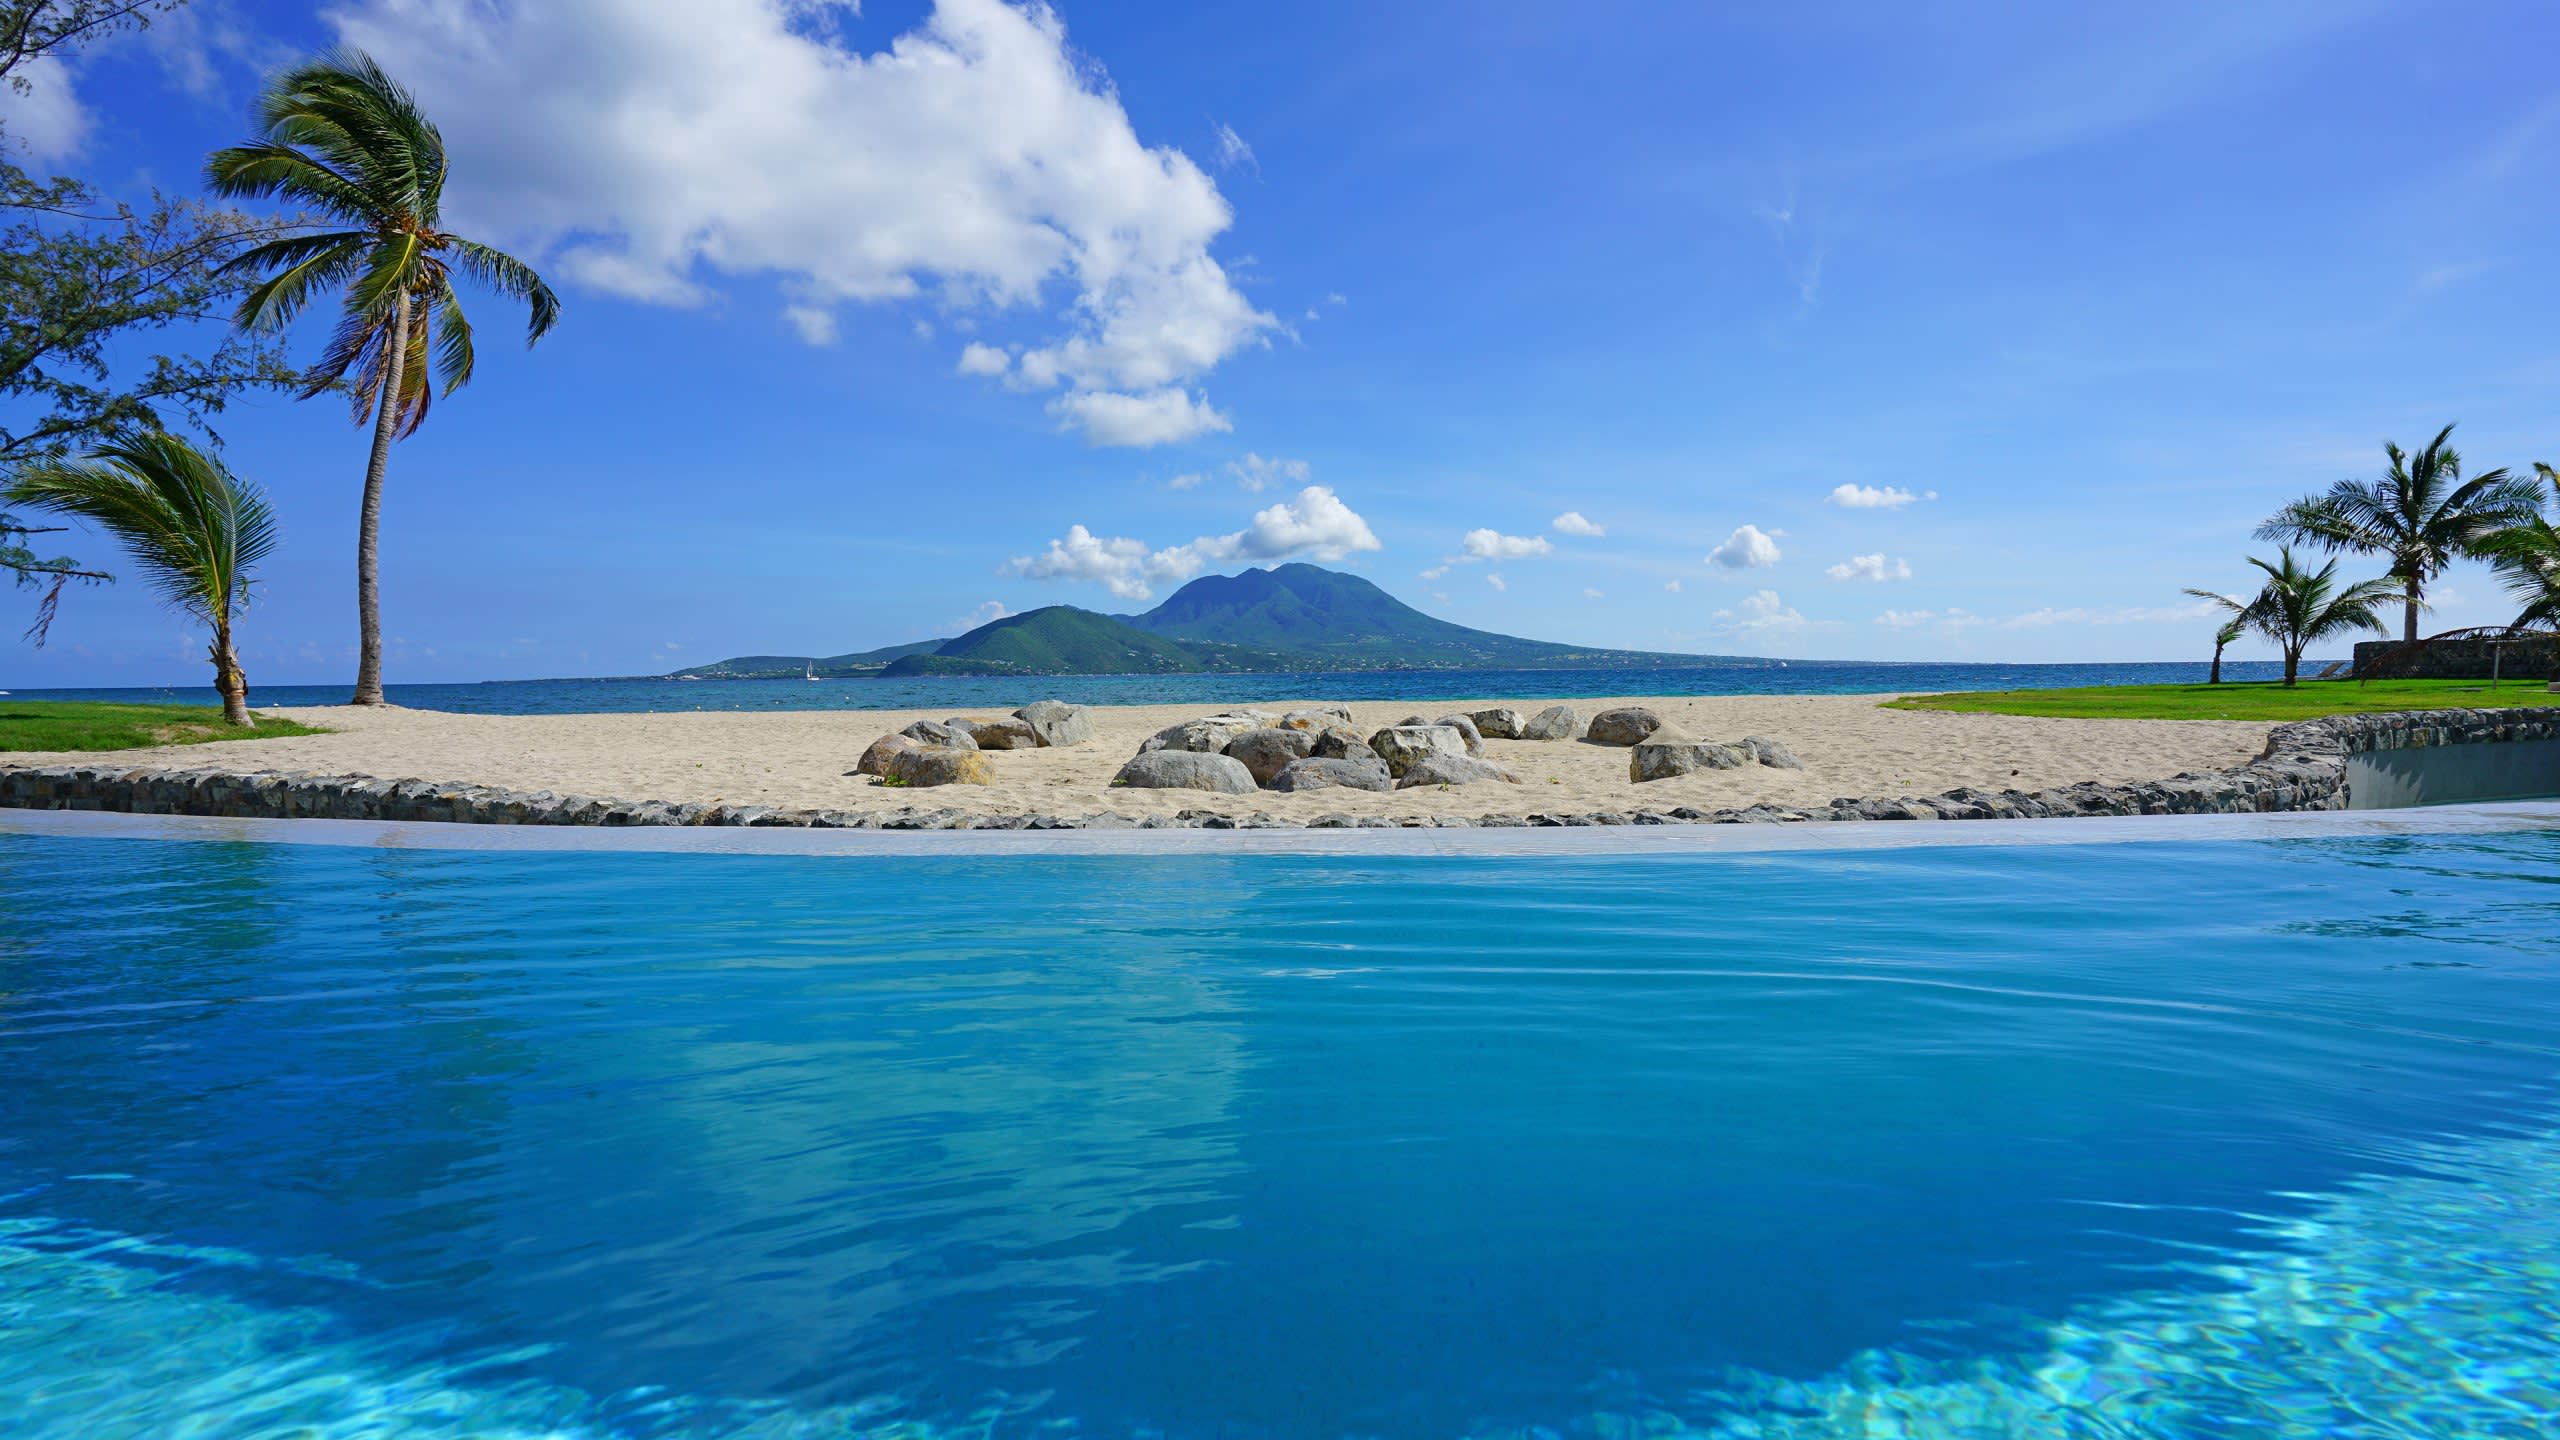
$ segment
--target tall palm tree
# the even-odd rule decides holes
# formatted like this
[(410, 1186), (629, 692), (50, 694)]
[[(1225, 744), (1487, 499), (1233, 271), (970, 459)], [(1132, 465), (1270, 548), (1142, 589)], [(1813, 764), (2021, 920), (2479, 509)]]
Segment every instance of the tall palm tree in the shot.
[(2536, 463), (2536, 476), (2551, 492), (2553, 511), (2545, 515), (2538, 506), (2534, 515), (2484, 537), (2479, 547), (2522, 607), (2513, 625), (2519, 628), (2535, 626), (2560, 626), (2560, 517), (2560, 474), (2551, 465)]
[(235, 320), (246, 329), (279, 329), (326, 291), (338, 293), (342, 315), (303, 396), (341, 387), (352, 396), (357, 423), (373, 426), (358, 534), (359, 671), (353, 703), (382, 704), (378, 548), (382, 492), (391, 442), (419, 429), (437, 387), (449, 392), (468, 382), (474, 367), (472, 332), (453, 283), (456, 271), (528, 307), (528, 345), (546, 334), (558, 318), (558, 299), (534, 270), (497, 249), (444, 231), (439, 216), (448, 163), (440, 133), (408, 92), (362, 53), (341, 50), (297, 66), (271, 79), (256, 102), (258, 140), (216, 151), (207, 161), (207, 186), (228, 199), (286, 199), (340, 227), (288, 236), (251, 249), (229, 267), (265, 277), (242, 298)]
[(2450, 424), (2413, 456), (2385, 441), (2388, 470), (2378, 481), (2341, 480), (2328, 493), (2293, 502), (2258, 528), (2257, 539), (2309, 544), (2329, 553), (2352, 552), (2389, 557), (2388, 577), (2400, 583), (2404, 605), (2404, 640), (2416, 640), (2424, 587), (2454, 558), (2475, 554), (2480, 540), (2489, 533), (2521, 522), (2535, 511), (2532, 485), (2499, 469), (2464, 482), (2459, 454), (2449, 444)]
[(2396, 597), (2392, 579), (2380, 578), (2341, 586), (2336, 576), (2339, 561), (2333, 559), (2316, 572), (2303, 569), (2288, 545), (2275, 563), (2251, 556), (2249, 562), (2269, 578), (2257, 597), (2241, 613), (2249, 627), (2278, 645), (2284, 655), (2284, 686), (2296, 686), (2301, 656), (2311, 643), (2355, 631), (2388, 632), (2376, 609)]
[(236, 616), (248, 603), (254, 572), (277, 544), (275, 521), (261, 491), (183, 439), (163, 433), (143, 433), (109, 442), (84, 460), (38, 460), (19, 467), (3, 497), (8, 502), (86, 520), (118, 540), (161, 597), (211, 630), (210, 654), (227, 723), (249, 725), (245, 681), (232, 639)]
[(2250, 629), (2250, 605), (2236, 597), (2204, 589), (2188, 588), (2183, 593), (2206, 601), (2225, 615), (2216, 631), (2208, 684), (2221, 684), (2221, 669), (2224, 650), (2244, 636)]

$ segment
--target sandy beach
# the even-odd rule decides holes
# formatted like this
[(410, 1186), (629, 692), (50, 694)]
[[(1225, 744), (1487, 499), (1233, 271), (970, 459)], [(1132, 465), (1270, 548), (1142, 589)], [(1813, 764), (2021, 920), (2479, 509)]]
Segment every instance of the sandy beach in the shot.
[[(1665, 697), (1567, 701), (1585, 717), (1611, 706), (1641, 704), (1696, 738), (1729, 741), (1751, 733), (1781, 740), (1804, 762), (1801, 772), (1753, 766), (1632, 784), (1625, 749), (1574, 741), (1485, 740), (1486, 754), (1523, 781), (1376, 793), (1341, 790), (1243, 795), (1110, 788), (1110, 779), (1149, 734), (1214, 706), (1095, 707), (1093, 741), (1070, 748), (991, 752), (999, 784), (892, 789), (850, 771), (870, 742), (915, 720), (950, 718), (942, 711), (709, 712), (511, 716), (347, 707), (265, 710), (334, 731), (325, 735), (85, 754), (10, 754), (6, 764), (116, 764), (194, 769), (283, 770), (490, 785), (625, 799), (863, 810), (948, 807), (971, 813), (1085, 815), (1109, 809), (1133, 818), (1193, 809), (1304, 820), (1326, 813), (1459, 816), (1827, 803), (1835, 799), (1935, 794), (1959, 786), (2032, 791), (2084, 781), (2126, 783), (2242, 764), (2259, 753), (2270, 727), (2261, 723), (2058, 719), (1890, 710), (1869, 696)], [(1437, 716), (1458, 706), (1379, 701), (1350, 707), (1364, 733), (1416, 713)], [(1553, 700), (1466, 701), (1466, 710), (1504, 704), (1531, 714)]]

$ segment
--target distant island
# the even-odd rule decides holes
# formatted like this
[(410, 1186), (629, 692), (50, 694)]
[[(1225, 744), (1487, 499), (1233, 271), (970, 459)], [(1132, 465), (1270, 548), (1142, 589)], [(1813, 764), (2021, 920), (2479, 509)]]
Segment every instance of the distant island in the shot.
[(1657, 668), (1703, 664), (1775, 664), (1764, 658), (1598, 649), (1505, 636), (1443, 621), (1408, 606), (1365, 579), (1301, 562), (1193, 580), (1143, 615), (1111, 615), (1062, 604), (1006, 617), (957, 636), (832, 656), (744, 655), (674, 673), (676, 679), (832, 678), (967, 675), (1145, 674), (1476, 669)]

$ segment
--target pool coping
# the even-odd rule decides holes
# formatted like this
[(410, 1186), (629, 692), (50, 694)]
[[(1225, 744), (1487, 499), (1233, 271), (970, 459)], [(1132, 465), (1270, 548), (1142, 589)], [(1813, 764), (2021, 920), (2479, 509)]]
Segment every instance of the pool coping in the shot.
[(2560, 830), (2560, 801), (2540, 800), (2395, 809), (2088, 817), (2066, 825), (2035, 819), (1992, 819), (1959, 824), (1593, 826), (1568, 829), (1396, 828), (1392, 829), (916, 830), (695, 827), (495, 826), (453, 822), (246, 818), (91, 811), (0, 809), (0, 835), (309, 845), (400, 850), (530, 853), (605, 853), (964, 858), (1092, 856), (1409, 856), (1540, 857), (1782, 853), (1996, 846), (2432, 836)]

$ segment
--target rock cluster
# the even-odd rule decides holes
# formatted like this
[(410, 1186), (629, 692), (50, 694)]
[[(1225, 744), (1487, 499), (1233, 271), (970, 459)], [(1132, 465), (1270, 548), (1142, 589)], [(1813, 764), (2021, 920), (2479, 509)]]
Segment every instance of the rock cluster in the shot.
[(1729, 770), (1755, 763), (1773, 768), (1802, 769), (1802, 764), (1785, 745), (1765, 737), (1749, 736), (1730, 744), (1702, 741), (1665, 727), (1658, 727), (1630, 748), (1630, 780), (1638, 784), (1708, 770)]
[(858, 760), (854, 773), (872, 775), (897, 786), (923, 788), (952, 784), (995, 784), (995, 768), (983, 752), (1080, 744), (1090, 740), (1092, 731), (1089, 708), (1044, 699), (997, 720), (956, 716), (946, 721), (918, 721), (875, 741)]

